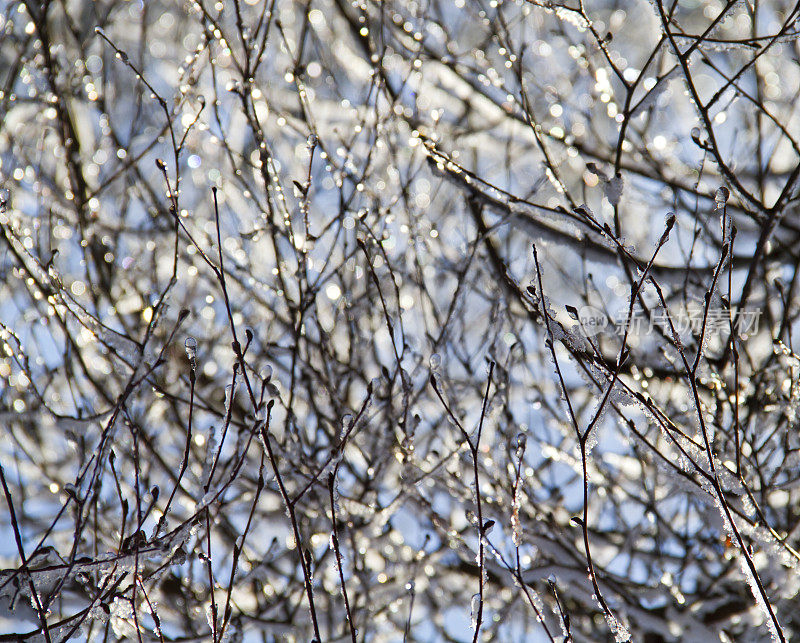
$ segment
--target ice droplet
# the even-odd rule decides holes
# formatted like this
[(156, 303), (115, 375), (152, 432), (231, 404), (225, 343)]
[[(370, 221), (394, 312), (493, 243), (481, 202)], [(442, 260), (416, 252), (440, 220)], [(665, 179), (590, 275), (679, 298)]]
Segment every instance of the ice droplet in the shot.
[(234, 394), (235, 394), (234, 387), (231, 385), (227, 385), (225, 388), (225, 399), (224, 404), (226, 413), (230, 412), (230, 410)]
[(342, 418), (339, 439), (343, 440), (347, 433), (350, 429), (353, 424), (353, 416), (350, 414), (345, 414)]
[(190, 359), (196, 357), (197, 340), (194, 337), (190, 336), (185, 339), (185, 347), (187, 355)]
[(478, 614), (481, 602), (481, 597), (479, 593), (475, 593), (472, 597), (471, 602), (471, 629), (476, 630), (478, 626)]
[(177, 549), (171, 560), (172, 564), (179, 566), (185, 565), (187, 558), (187, 553), (182, 544)]
[(606, 614), (605, 617), (610, 629), (614, 635), (616, 643), (625, 643), (631, 641), (631, 635), (628, 629), (617, 618), (610, 614)]
[(618, 174), (612, 178), (605, 184), (604, 191), (606, 197), (611, 205), (615, 206), (619, 204), (623, 191), (623, 180), (622, 175)]
[(256, 409), (254, 415), (255, 419), (259, 422), (263, 422), (266, 418), (266, 405), (262, 404)]
[(720, 209), (724, 207), (728, 201), (730, 196), (730, 192), (728, 188), (722, 186), (716, 190), (715, 196), (715, 200), (717, 208)]
[(441, 355), (437, 353), (433, 353), (429, 359), (429, 363), (431, 370), (435, 371), (439, 369), (441, 365), (442, 360)]
[(186, 338), (184, 345), (187, 357), (190, 362), (192, 370), (194, 370), (196, 366), (197, 341), (194, 337), (190, 336)]
[(521, 522), (519, 516), (518, 507), (512, 515), (511, 521), (512, 531), (512, 541), (516, 548), (521, 546), (522, 540), (522, 529)]

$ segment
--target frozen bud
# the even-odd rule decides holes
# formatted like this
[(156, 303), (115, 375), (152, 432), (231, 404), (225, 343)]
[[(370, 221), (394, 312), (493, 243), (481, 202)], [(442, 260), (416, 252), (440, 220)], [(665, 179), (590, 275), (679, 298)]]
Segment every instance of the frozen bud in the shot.
[(587, 162), (586, 165), (586, 169), (591, 173), (606, 180), (607, 180), (606, 174), (601, 170), (598, 167), (594, 162)]
[(517, 458), (521, 458), (524, 453), (526, 447), (527, 441), (527, 435), (524, 433), (518, 433), (516, 439), (516, 454)]

